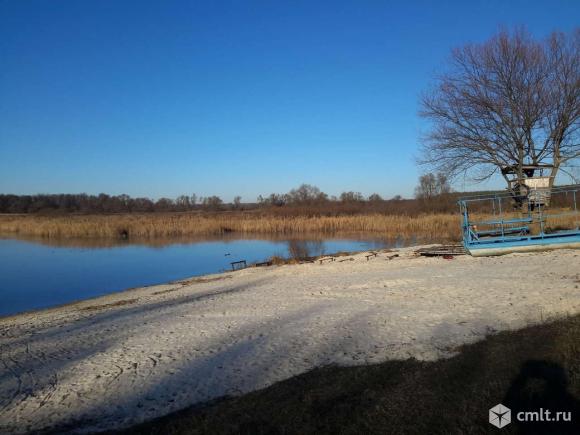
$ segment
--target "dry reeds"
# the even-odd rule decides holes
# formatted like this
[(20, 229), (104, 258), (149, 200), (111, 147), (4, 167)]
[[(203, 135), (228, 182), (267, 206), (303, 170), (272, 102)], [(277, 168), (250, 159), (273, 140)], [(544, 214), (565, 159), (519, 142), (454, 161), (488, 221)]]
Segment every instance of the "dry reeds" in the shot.
[(167, 214), (86, 215), (48, 216), (20, 215), (0, 215), (0, 235), (59, 239), (68, 238), (128, 238), (151, 239), (164, 237), (213, 236), (228, 233), (286, 235), (314, 233), (327, 235), (358, 232), (363, 233), (372, 233), (382, 237), (411, 237), (435, 239), (456, 239), (460, 237), (460, 219), (459, 215), (441, 214), (427, 214), (416, 216), (370, 214), (366, 215), (336, 216), (273, 216), (238, 213), (226, 213), (210, 215), (183, 213)]

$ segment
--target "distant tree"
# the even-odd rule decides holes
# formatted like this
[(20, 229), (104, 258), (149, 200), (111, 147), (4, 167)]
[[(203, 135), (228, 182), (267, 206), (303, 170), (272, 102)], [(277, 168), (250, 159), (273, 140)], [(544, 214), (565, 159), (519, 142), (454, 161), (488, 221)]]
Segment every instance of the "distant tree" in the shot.
[(311, 204), (324, 202), (328, 200), (328, 196), (317, 187), (307, 184), (302, 184), (299, 188), (293, 189), (287, 194), (287, 198), (288, 202), (295, 204)]
[(284, 194), (276, 194), (272, 193), (267, 199), (267, 202), (271, 205), (279, 207), (286, 205), (288, 201), (288, 196)]
[(149, 212), (154, 211), (154, 203), (148, 198), (137, 198), (133, 200), (134, 205), (134, 209), (135, 211), (144, 212)]
[(373, 194), (372, 194), (368, 197), (368, 201), (371, 202), (379, 202), (383, 201), (383, 199), (379, 194), (375, 193)]
[(423, 174), (419, 179), (419, 184), (415, 190), (415, 197), (418, 199), (429, 199), (452, 192), (447, 178), (444, 174), (440, 173), (436, 175), (432, 173)]
[(395, 201), (401, 201), (403, 199), (401, 195), (396, 195), (390, 200)]
[(223, 202), (221, 198), (217, 196), (211, 196), (203, 198), (203, 206), (208, 209), (211, 210), (215, 211), (221, 209)]
[(415, 197), (418, 199), (427, 199), (431, 198), (435, 196), (436, 188), (436, 179), (433, 173), (429, 173), (420, 176), (418, 185), (415, 189)]
[[(130, 196), (126, 194), (122, 194), (117, 197), (120, 204), (120, 210), (118, 211), (127, 212), (131, 212), (133, 207), (133, 202)], [(71, 204), (74, 207), (72, 204), (74, 199), (70, 196), (69, 196)]]
[(437, 191), (437, 195), (442, 195), (450, 193), (452, 189), (449, 182), (449, 178), (444, 174), (440, 172), (437, 174), (436, 187)]
[(258, 204), (265, 206), (275, 206), (279, 207), (285, 205), (287, 202), (287, 196), (283, 194), (277, 194), (273, 193), (271, 194), (265, 198), (261, 195), (258, 196)]
[(196, 205), (198, 200), (197, 196), (194, 192), (190, 197), (190, 204), (192, 207)]
[(190, 201), (190, 197), (186, 195), (182, 195), (178, 197), (177, 197), (175, 202), (178, 209), (182, 211), (184, 211), (189, 210), (191, 205)]
[(512, 33), (502, 32), (482, 44), (472, 44), (453, 50), (449, 67), (446, 72), (439, 76), (432, 91), (423, 95), (421, 115), (428, 119), (433, 127), (425, 139), (420, 163), (451, 176), (461, 173), (471, 173), (476, 180), (483, 180), (507, 167), (515, 167), (519, 181), (524, 177), (523, 166), (527, 164), (552, 164), (552, 183), (560, 169), (572, 164), (580, 155), (580, 27), (568, 34), (555, 32), (543, 41), (534, 40), (527, 32), (520, 30)]
[(237, 209), (241, 208), (241, 196), (235, 196), (233, 200), (233, 206), (236, 210)]
[(155, 210), (158, 211), (170, 211), (172, 210), (174, 206), (174, 202), (172, 199), (168, 198), (159, 198), (155, 203)]
[(97, 209), (101, 212), (110, 212), (109, 201), (110, 198), (108, 194), (100, 193), (97, 198), (96, 201), (96, 205)]
[(361, 202), (365, 200), (363, 196), (360, 192), (356, 192), (350, 191), (349, 192), (345, 192), (341, 193), (340, 198), (341, 202)]

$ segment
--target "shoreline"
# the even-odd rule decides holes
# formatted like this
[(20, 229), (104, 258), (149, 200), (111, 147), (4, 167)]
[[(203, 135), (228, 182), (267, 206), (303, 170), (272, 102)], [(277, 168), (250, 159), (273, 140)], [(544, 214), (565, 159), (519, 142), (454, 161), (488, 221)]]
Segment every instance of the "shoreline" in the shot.
[(496, 331), (515, 329), (580, 312), (580, 274), (575, 271), (580, 261), (580, 251), (567, 250), (489, 258), (456, 257), (452, 260), (413, 256), (414, 247), (395, 250), (399, 257), (389, 259), (392, 251), (366, 261), (364, 252), (347, 256), (353, 260), (253, 268), (192, 278), (169, 283), (126, 290), (61, 306), (0, 319), (0, 347), (5, 373), (0, 379), (0, 429), (15, 433), (79, 424), (74, 433), (127, 427), (189, 406), (228, 395), (240, 395), (325, 365), (358, 365), (411, 358), (429, 361), (453, 356), (459, 346), (477, 341)]
[[(204, 274), (194, 275), (189, 275), (169, 281), (160, 281), (149, 284), (128, 287), (116, 290), (108, 291), (100, 295), (77, 299), (44, 307), (34, 308), (13, 313), (4, 314), (0, 314), (0, 322), (4, 319), (21, 315), (32, 314), (47, 310), (56, 310), (64, 307), (76, 305), (90, 300), (102, 298), (110, 295), (162, 285), (176, 285), (182, 282), (235, 272), (230, 270), (216, 270), (216, 271)], [(298, 260), (294, 259), (289, 256), (285, 257), (279, 257), (275, 255), (269, 258), (263, 259), (266, 262), (274, 260), (273, 266), (300, 264), (315, 261), (319, 258), (328, 257), (339, 257), (339, 256), (360, 254), (367, 251), (337, 251), (317, 257), (313, 257), (309, 260), (304, 259)], [(435, 244), (412, 244), (404, 247), (406, 249), (414, 249), (426, 246), (431, 246)], [(39, 241), (33, 240), (16, 238), (7, 240), (12, 240), (23, 241), (29, 243), (36, 243)], [(402, 248), (384, 248), (376, 250), (378, 252), (385, 252)], [(242, 236), (239, 240), (269, 240), (267, 239), (247, 239)], [(250, 263), (246, 268), (252, 268), (256, 267), (256, 263)], [(216, 242), (224, 239), (216, 238)], [(283, 241), (285, 239), (272, 239)], [(236, 239), (227, 239), (230, 240), (238, 240)], [(116, 246), (124, 246), (122, 245), (113, 245)], [(335, 240), (342, 240), (338, 238)], [(328, 240), (334, 240), (330, 238)]]
[[(97, 302), (102, 299), (107, 300), (111, 298), (116, 300), (115, 296), (120, 296), (124, 294), (129, 294), (133, 292), (141, 292), (151, 288), (171, 286), (173, 288), (180, 285), (188, 285), (186, 283), (193, 283), (197, 280), (211, 279), (217, 277), (225, 276), (232, 273), (238, 272), (239, 270), (234, 271), (227, 271), (208, 274), (190, 276), (180, 279), (170, 281), (135, 287), (131, 287), (119, 290), (108, 292), (102, 295), (75, 300), (61, 304), (4, 315), (0, 315), (0, 329), (4, 321), (14, 318), (43, 314), (50, 312), (62, 311), (63, 309), (79, 307), (85, 309), (92, 306), (85, 307), (86, 303), (93, 301)], [(125, 299), (119, 299), (120, 302)]]

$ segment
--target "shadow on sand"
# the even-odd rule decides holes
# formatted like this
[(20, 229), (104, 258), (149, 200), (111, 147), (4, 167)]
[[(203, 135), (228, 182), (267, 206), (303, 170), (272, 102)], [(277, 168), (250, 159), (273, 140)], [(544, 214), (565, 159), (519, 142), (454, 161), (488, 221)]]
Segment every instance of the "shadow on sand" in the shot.
[[(517, 432), (524, 434), (580, 434), (580, 403), (569, 391), (569, 380), (565, 370), (560, 364), (543, 360), (528, 360), (523, 363), (519, 373), (510, 386), (502, 403), (512, 410), (511, 421)], [(525, 418), (528, 421), (519, 421)]]

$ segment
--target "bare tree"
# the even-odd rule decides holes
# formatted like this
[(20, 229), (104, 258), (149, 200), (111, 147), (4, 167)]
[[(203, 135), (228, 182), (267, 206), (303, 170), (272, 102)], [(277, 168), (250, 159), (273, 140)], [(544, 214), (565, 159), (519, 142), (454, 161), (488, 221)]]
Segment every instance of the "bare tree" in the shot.
[(214, 211), (220, 210), (222, 206), (223, 202), (221, 198), (217, 196), (213, 195), (215, 196), (204, 197), (202, 201), (202, 205), (207, 209)]
[(288, 199), (286, 194), (277, 194), (273, 193), (269, 195), (269, 196), (266, 200), (266, 202), (270, 205), (276, 206), (279, 207), (284, 205), (287, 203)]
[(241, 207), (241, 196), (235, 196), (233, 200), (233, 205), (234, 209), (240, 209)]
[(435, 174), (429, 173), (424, 175), (420, 176), (419, 181), (419, 185), (415, 189), (415, 197), (419, 199), (430, 199), (436, 195), (436, 179)]
[(364, 199), (363, 195), (359, 192), (347, 191), (349, 192), (344, 192), (340, 194), (340, 201), (343, 202), (360, 202), (364, 201)]
[(440, 195), (444, 195), (449, 193), (452, 191), (449, 179), (445, 174), (441, 172), (437, 174), (436, 178), (436, 182), (437, 194)]
[(453, 176), (468, 172), (474, 180), (482, 181), (510, 166), (516, 168), (518, 180), (523, 178), (523, 165), (551, 164), (552, 184), (559, 170), (563, 170), (580, 156), (579, 124), (580, 114), (580, 28), (569, 34), (554, 33), (545, 41), (536, 41), (525, 31), (501, 32), (483, 44), (469, 45), (453, 50), (448, 71), (437, 77), (434, 88), (422, 96), (420, 114), (431, 122), (432, 128), (424, 139), (420, 163)]
[(189, 196), (185, 195), (181, 195), (176, 198), (175, 203), (179, 210), (183, 211), (188, 210), (189, 210), (191, 205)]
[(175, 203), (172, 199), (168, 198), (159, 198), (155, 203), (155, 210), (158, 211), (168, 211), (172, 210)]
[(296, 189), (292, 189), (286, 196), (287, 198), (287, 202), (297, 204), (309, 204), (320, 203), (324, 202), (328, 200), (327, 194), (321, 191), (318, 187), (307, 184), (303, 184)]
[(439, 173), (436, 175), (430, 173), (420, 176), (418, 185), (415, 189), (415, 197), (418, 199), (431, 199), (435, 197), (447, 194), (451, 192), (451, 188), (447, 177), (445, 174)]

